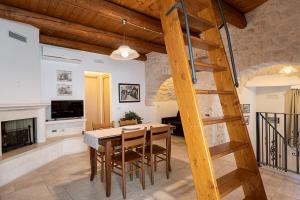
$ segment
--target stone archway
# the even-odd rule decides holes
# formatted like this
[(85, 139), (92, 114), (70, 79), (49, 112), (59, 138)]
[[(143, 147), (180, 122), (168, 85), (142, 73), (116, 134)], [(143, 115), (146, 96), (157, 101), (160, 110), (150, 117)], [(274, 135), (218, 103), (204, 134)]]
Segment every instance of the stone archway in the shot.
[(268, 66), (267, 65), (266, 63), (264, 67), (258, 66), (260, 67), (253, 67), (243, 71), (239, 74), (240, 89), (241, 88), (245, 87), (246, 83), (250, 80), (257, 76), (272, 75), (279, 74), (281, 69), (282, 69), (287, 66), (291, 66), (299, 71), (290, 74), (286, 74), (286, 76), (290, 77), (295, 76), (300, 78), (300, 65), (298, 64), (290, 63), (286, 63), (282, 62), (281, 64), (273, 64), (273, 63)]
[(145, 72), (146, 72), (145, 76), (146, 80), (146, 105), (149, 106), (153, 105), (156, 100), (156, 96), (161, 86), (165, 81), (171, 77), (171, 76), (167, 54), (164, 54), (152, 52), (148, 54), (147, 55), (147, 60), (145, 64), (146, 66)]

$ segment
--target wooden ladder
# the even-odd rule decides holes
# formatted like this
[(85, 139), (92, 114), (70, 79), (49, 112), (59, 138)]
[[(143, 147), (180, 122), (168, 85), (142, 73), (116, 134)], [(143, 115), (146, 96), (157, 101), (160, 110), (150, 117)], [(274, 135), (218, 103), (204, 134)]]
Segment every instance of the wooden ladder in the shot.
[[(194, 31), (197, 30), (201, 33), (201, 38), (193, 36), (191, 38), (192, 46), (201, 49), (206, 50), (211, 63), (209, 64), (205, 63), (200, 60), (195, 61), (197, 72), (205, 71), (212, 72), (216, 86), (216, 90), (196, 90), (192, 81), (190, 65), (185, 43), (186, 39), (185, 34), (182, 30), (182, 13), (180, 9), (176, 9), (168, 15), (165, 14), (176, 4), (175, 0), (160, 0), (162, 25), (164, 33), (165, 41), (170, 64), (178, 104), (181, 116), (187, 147), (197, 198), (203, 200), (220, 199), (239, 187), (242, 186), (244, 193), (244, 199), (250, 199), (263, 200), (267, 199), (266, 195), (248, 133), (240, 107), (238, 96), (234, 85), (232, 76), (218, 27), (216, 17), (213, 9), (215, 5), (209, 0), (209, 5), (204, 9), (200, 11), (197, 17), (189, 15), (190, 29)], [(200, 111), (198, 104), (198, 95), (218, 95), (220, 100), (224, 116), (223, 117), (201, 118)], [(225, 123), (229, 134), (230, 142), (222, 144), (209, 148), (204, 131), (204, 126), (218, 124)], [(212, 160), (220, 158), (232, 153), (234, 154), (237, 169), (217, 179), (213, 168)]]

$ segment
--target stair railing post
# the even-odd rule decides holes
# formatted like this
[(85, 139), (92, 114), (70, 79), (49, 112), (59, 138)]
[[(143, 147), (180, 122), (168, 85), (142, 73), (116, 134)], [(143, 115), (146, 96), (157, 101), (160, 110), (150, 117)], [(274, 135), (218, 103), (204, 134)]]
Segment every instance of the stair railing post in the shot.
[(260, 121), (259, 112), (256, 112), (256, 153), (257, 163), (260, 168)]
[(266, 155), (266, 165), (270, 164), (269, 163), (269, 138), (268, 125), (267, 121), (268, 117), (268, 115), (269, 114), (265, 113), (265, 126), (266, 140), (266, 153), (265, 151)]
[(288, 115), (284, 114), (284, 159), (285, 165), (284, 163), (285, 171), (286, 172), (287, 172), (288, 164), (287, 165), (288, 161), (287, 163), (288, 158), (287, 149), (288, 144), (288, 140), (286, 130), (286, 116)]
[(277, 169), (278, 167), (278, 141), (277, 126), (277, 115), (278, 114), (274, 113), (274, 120), (275, 134), (275, 138), (272, 139), (275, 139), (275, 153), (274, 151), (275, 155), (275, 165)]

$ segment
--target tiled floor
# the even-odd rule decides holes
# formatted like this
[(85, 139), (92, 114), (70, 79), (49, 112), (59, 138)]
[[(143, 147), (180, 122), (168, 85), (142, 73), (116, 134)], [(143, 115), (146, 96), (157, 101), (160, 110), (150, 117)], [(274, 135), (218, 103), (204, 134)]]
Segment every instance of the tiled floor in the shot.
[[(89, 182), (89, 158), (88, 153), (82, 153), (61, 158), (27, 175), (22, 177), (0, 189), (0, 199), (4, 200), (92, 200), (109, 199), (113, 200), (122, 199), (120, 178), (113, 174), (112, 187), (112, 194), (110, 198), (105, 198), (104, 184), (101, 183), (98, 175), (93, 182)], [(148, 175), (146, 179), (146, 190), (142, 190), (139, 180), (135, 179), (127, 182), (127, 199), (134, 200), (140, 200), (144, 199), (151, 200), (168, 200), (179, 199), (186, 200), (195, 199), (194, 187), (186, 153), (184, 139), (174, 137), (172, 145), (172, 171), (170, 180), (165, 179), (164, 166), (159, 166), (158, 171), (155, 175), (155, 185), (151, 187)], [(276, 200), (287, 200), (300, 199), (300, 178), (294, 176), (288, 176), (268, 170), (262, 169), (261, 171), (267, 194), (269, 199)], [(221, 176), (234, 168), (234, 164), (227, 157), (214, 163), (217, 176)], [(243, 194), (242, 189), (240, 188), (225, 198), (228, 200), (243, 199)]]

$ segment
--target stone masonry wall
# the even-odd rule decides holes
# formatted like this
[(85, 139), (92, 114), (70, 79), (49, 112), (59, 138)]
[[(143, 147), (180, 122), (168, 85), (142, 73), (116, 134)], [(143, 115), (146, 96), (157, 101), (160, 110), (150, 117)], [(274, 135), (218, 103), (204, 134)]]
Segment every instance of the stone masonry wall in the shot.
[[(254, 10), (246, 14), (247, 21), (248, 23), (246, 29), (238, 29), (230, 25), (229, 26), (236, 64), (240, 72), (249, 68), (254, 69), (279, 64), (289, 64), (300, 65), (300, 11), (299, 13), (300, 4), (300, 0), (268, 0), (268, 1)], [(224, 32), (222, 31), (223, 41), (226, 41)]]
[[(254, 72), (262, 68), (277, 65), (296, 65), (300, 66), (300, 0), (269, 0), (253, 11), (246, 14), (248, 24), (245, 29), (238, 29), (230, 25), (229, 26), (236, 64), (239, 75), (244, 77), (253, 76)], [(146, 68), (146, 104), (151, 105), (157, 101), (167, 101), (176, 99), (172, 78), (170, 78), (170, 70), (167, 55), (153, 52), (147, 55)], [(222, 111), (219, 100), (216, 96), (210, 96), (208, 97), (199, 97), (199, 102), (202, 116), (217, 116), (222, 114)], [(210, 145), (222, 142), (226, 139), (226, 130), (224, 126), (212, 126), (205, 129), (209, 136), (208, 139)], [(208, 73), (197, 73), (198, 84), (195, 86), (203, 89), (214, 89), (214, 82), (212, 76)], [(206, 53), (196, 50), (195, 57), (202, 57)], [(224, 29), (221, 32), (225, 47), (227, 46), (225, 38)], [(240, 81), (245, 82), (245, 80)]]

